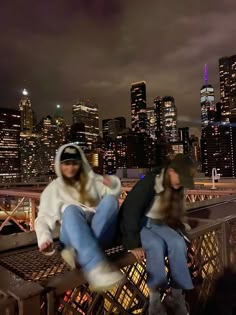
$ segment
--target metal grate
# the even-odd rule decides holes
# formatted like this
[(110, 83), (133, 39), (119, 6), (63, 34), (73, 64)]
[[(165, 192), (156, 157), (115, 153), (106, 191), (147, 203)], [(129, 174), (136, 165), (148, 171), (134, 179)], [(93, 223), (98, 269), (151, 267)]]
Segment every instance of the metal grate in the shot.
[(72, 290), (67, 291), (65, 295), (61, 296), (58, 309), (59, 314), (70, 315), (68, 314), (87, 315), (85, 314), (96, 315), (113, 314), (119, 315), (138, 314), (142, 315), (146, 314), (148, 303), (148, 291), (146, 281), (145, 262), (139, 263), (123, 268), (123, 272), (127, 275), (127, 283), (122, 286), (115, 286), (112, 290), (98, 294), (90, 291), (88, 286), (86, 285), (81, 286)]
[(21, 278), (26, 281), (41, 281), (47, 279), (56, 275), (64, 272), (68, 269), (66, 265), (61, 258), (60, 253), (58, 252), (52, 256), (45, 256), (40, 253), (37, 248), (23, 251), (19, 251), (2, 256), (0, 256), (0, 265), (1, 265), (14, 273)]
[[(15, 274), (21, 278), (26, 281), (41, 281), (45, 280), (69, 270), (68, 266), (65, 263), (62, 259), (59, 251), (57, 246), (57, 252), (52, 256), (47, 256), (43, 255), (39, 252), (37, 248), (29, 249), (25, 250), (17, 251), (0, 256), (0, 265), (11, 271)], [(122, 246), (110, 249), (106, 252), (108, 256), (114, 256), (122, 252), (123, 250)]]
[(207, 297), (211, 293), (212, 287), (213, 282), (217, 276), (223, 272), (224, 266), (224, 261), (223, 254), (224, 256), (223, 247), (223, 241), (222, 237), (223, 237), (222, 225), (214, 230), (205, 233), (192, 241), (192, 247), (194, 251), (195, 255), (195, 259), (197, 264), (199, 268), (199, 274), (202, 281), (201, 285), (201, 289), (199, 293), (199, 298), (201, 299)]

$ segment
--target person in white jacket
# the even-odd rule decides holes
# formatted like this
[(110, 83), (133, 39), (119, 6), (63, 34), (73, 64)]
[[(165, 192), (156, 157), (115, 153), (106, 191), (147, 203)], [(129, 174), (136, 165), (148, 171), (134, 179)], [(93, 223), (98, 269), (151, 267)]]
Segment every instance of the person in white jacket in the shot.
[(108, 289), (118, 283), (123, 282), (124, 276), (120, 271), (109, 263), (103, 250), (109, 247), (115, 235), (116, 231), (118, 213), (119, 209), (118, 204), (118, 198), (121, 192), (121, 184), (119, 179), (115, 176), (101, 176), (94, 173), (85, 156), (81, 148), (74, 144), (68, 144), (59, 148), (58, 152), (55, 159), (55, 171), (58, 177), (47, 186), (41, 195), (38, 216), (35, 222), (35, 228), (38, 242), (39, 250), (46, 255), (52, 255), (55, 251), (53, 245), (52, 232), (58, 222), (61, 224), (60, 231), (60, 241), (63, 247), (62, 256), (67, 263), (73, 268), (80, 266), (86, 278), (93, 290), (98, 291)]

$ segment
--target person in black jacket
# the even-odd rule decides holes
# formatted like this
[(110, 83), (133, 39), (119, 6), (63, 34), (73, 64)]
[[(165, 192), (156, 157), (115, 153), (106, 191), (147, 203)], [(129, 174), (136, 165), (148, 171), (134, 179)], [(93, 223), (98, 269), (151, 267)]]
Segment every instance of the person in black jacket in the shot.
[(147, 281), (150, 292), (150, 296), (149, 315), (166, 314), (166, 311), (161, 302), (160, 295), (160, 289), (166, 289), (168, 286), (168, 278), (166, 274), (165, 259), (167, 256), (171, 274), (172, 300), (176, 315), (188, 315), (182, 290), (189, 290), (193, 289), (193, 285), (186, 259), (187, 249), (183, 234), (185, 231), (185, 224), (183, 223), (184, 211), (184, 188), (192, 188), (194, 184), (195, 165), (188, 156), (181, 154), (177, 154), (172, 160), (166, 168), (154, 170), (146, 175), (144, 179), (139, 181), (129, 193), (122, 205), (120, 211), (120, 220), (119, 229), (123, 246), (134, 255), (139, 261), (146, 257), (148, 278)]

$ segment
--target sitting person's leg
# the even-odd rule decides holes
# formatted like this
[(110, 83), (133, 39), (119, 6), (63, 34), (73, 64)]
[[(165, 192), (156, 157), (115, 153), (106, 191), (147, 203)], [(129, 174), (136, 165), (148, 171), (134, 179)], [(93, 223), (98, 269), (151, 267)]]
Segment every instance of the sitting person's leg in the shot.
[(142, 247), (145, 249), (146, 257), (147, 282), (150, 291), (149, 310), (149, 315), (157, 315), (155, 314), (165, 315), (166, 313), (165, 309), (161, 302), (160, 290), (161, 288), (165, 289), (168, 285), (168, 281), (167, 276), (165, 269), (165, 257), (166, 247), (164, 242), (159, 236), (154, 233), (147, 227), (143, 227), (141, 234)]
[(113, 246), (113, 242), (116, 234), (117, 228), (117, 223), (119, 208), (117, 198), (111, 195), (106, 195), (100, 202), (96, 209), (96, 212), (92, 218), (91, 227), (93, 231), (95, 236), (98, 240), (100, 245), (103, 249), (107, 249)]
[[(74, 250), (76, 261), (82, 268), (88, 281), (89, 281), (93, 288), (97, 290), (109, 288), (123, 279), (123, 275), (117, 270), (112, 270), (107, 261), (105, 254), (101, 249), (91, 229), (86, 220), (85, 212), (77, 206), (71, 205), (66, 208), (63, 214), (62, 219), (61, 231), (60, 236), (60, 240), (65, 247)], [(66, 249), (62, 253), (62, 257), (69, 263), (68, 257), (72, 260), (70, 255), (65, 256), (65, 251), (69, 251)]]
[(174, 230), (166, 225), (153, 225), (152, 228), (165, 242), (167, 246), (167, 253), (171, 276), (172, 297), (173, 298), (169, 300), (172, 301), (172, 305), (176, 315), (184, 315), (188, 314), (186, 306), (185, 299), (183, 294), (183, 290), (189, 290), (193, 289), (193, 285), (187, 262), (187, 247), (185, 242), (183, 238)]

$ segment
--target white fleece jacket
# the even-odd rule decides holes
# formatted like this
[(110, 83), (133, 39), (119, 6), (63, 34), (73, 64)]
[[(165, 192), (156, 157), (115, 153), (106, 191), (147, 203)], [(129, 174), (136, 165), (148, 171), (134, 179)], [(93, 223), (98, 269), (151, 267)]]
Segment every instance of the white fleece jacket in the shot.
[(57, 221), (61, 222), (63, 210), (69, 205), (77, 205), (84, 209), (84, 211), (90, 211), (95, 212), (95, 209), (79, 202), (79, 193), (78, 188), (66, 185), (62, 178), (62, 175), (60, 169), (60, 157), (65, 147), (73, 145), (80, 151), (82, 159), (83, 166), (88, 175), (88, 182), (86, 188), (91, 198), (92, 198), (98, 202), (106, 195), (113, 195), (118, 198), (121, 193), (121, 184), (119, 178), (115, 176), (110, 176), (112, 186), (108, 187), (103, 184), (103, 177), (94, 173), (85, 156), (84, 153), (80, 147), (73, 144), (68, 144), (59, 148), (58, 152), (55, 159), (55, 171), (58, 177), (47, 186), (41, 195), (38, 216), (35, 222), (35, 228), (39, 247), (46, 241), (52, 241), (52, 232), (55, 228)]

